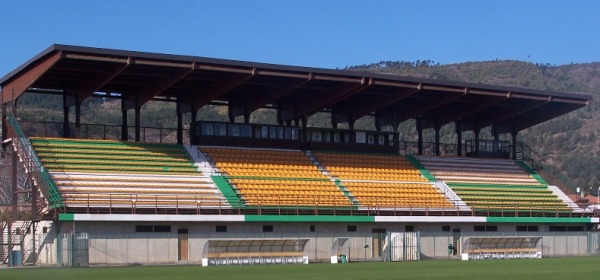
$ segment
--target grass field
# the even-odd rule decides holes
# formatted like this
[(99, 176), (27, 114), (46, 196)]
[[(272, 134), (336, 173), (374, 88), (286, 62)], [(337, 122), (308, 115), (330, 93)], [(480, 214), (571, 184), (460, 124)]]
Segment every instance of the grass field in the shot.
[(209, 267), (191, 266), (127, 267), (79, 268), (34, 268), (0, 269), (0, 279), (14, 280), (25, 279), (54, 279), (67, 280), (71, 279), (84, 280), (107, 279), (111, 280), (124, 279), (142, 279), (146, 280), (157, 279), (208, 279), (279, 280), (284, 279), (339, 280), (416, 279), (422, 280), (435, 279), (450, 280), (454, 279), (501, 280), (524, 279), (531, 280), (541, 279), (545, 280), (560, 279), (595, 279), (600, 272), (600, 257), (578, 257), (576, 258), (555, 258), (549, 259), (515, 260), (459, 261), (454, 260), (386, 263), (361, 263), (339, 264), (281, 265), (259, 266), (229, 266)]

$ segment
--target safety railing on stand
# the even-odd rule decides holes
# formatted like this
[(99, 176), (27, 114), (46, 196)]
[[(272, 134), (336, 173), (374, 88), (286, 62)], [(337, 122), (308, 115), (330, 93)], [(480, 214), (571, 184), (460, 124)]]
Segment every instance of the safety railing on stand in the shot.
[(48, 202), (48, 207), (53, 208), (58, 207), (62, 205), (62, 199), (57, 189), (52, 180), (50, 174), (45, 169), (32, 146), (20, 127), (19, 123), (12, 113), (9, 116), (9, 128), (14, 136), (13, 143), (19, 156), (23, 162), (27, 163), (29, 170), (25, 171), (31, 173), (33, 181), (39, 188)]

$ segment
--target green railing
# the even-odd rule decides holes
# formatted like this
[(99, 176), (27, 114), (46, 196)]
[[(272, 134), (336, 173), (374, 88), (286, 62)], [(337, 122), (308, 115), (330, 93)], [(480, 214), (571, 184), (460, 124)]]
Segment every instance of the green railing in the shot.
[(49, 173), (45, 169), (35, 151), (27, 138), (21, 129), (17, 120), (11, 112), (8, 117), (10, 126), (9, 128), (14, 132), (15, 138), (15, 143), (12, 144), (17, 146), (17, 152), (25, 164), (31, 163), (28, 165), (31, 173), (35, 181), (49, 203), (49, 208), (55, 208), (63, 205), (63, 201), (61, 196), (53, 182)]

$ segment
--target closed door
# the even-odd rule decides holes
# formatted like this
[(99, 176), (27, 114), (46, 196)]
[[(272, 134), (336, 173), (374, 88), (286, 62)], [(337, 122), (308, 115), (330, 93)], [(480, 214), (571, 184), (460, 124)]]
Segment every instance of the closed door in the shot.
[(178, 229), (178, 260), (181, 261), (187, 261), (188, 259), (188, 229)]
[(372, 254), (374, 258), (379, 258), (383, 256), (383, 242), (384, 244), (386, 230), (382, 228), (375, 228), (377, 229), (372, 229)]

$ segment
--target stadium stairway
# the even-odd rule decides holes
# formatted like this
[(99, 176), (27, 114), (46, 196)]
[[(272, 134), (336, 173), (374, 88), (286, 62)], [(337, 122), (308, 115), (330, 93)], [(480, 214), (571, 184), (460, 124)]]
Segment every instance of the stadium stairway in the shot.
[(129, 208), (223, 208), (230, 207), (219, 190), (208, 176), (198, 171), (199, 167), (194, 164), (185, 148), (179, 145), (136, 143), (105, 140), (96, 140), (45, 138), (31, 138), (30, 140), (42, 163), (49, 172), (67, 207), (100, 208), (112, 207)]
[(257, 207), (262, 208), (268, 207), (281, 208), (307, 207), (312, 209), (316, 207), (322, 209), (333, 208), (331, 209), (350, 208), (352, 204), (340, 189), (312, 163), (302, 151), (298, 150), (233, 148), (229, 147), (199, 147), (201, 152), (205, 154), (213, 169), (221, 174), (226, 182), (241, 199), (247, 208)]
[[(26, 245), (23, 242), (26, 236), (28, 230), (31, 225), (31, 221), (14, 221), (11, 227), (11, 237), (9, 241), (8, 226), (8, 222), (4, 221), (0, 221), (0, 264), (8, 263), (8, 258), (11, 251), (16, 250), (23, 250), (22, 245)], [(31, 253), (24, 249), (23, 254)], [(24, 260), (28, 260), (25, 257)]]
[(394, 210), (402, 209), (419, 210), (446, 210), (457, 209), (432, 182), (428, 182), (410, 162), (404, 157), (393, 155), (354, 154), (326, 152), (319, 152), (307, 154), (314, 157), (314, 162), (319, 165), (324, 174), (337, 181), (339, 186), (363, 209)]
[(445, 197), (454, 204), (454, 206), (459, 208), (460, 211), (471, 211), (471, 210), (468, 206), (445, 182), (441, 181), (434, 181), (434, 186), (440, 193), (444, 194), (444, 198)]
[(548, 187), (552, 192), (554, 194), (566, 204), (569, 206), (574, 213), (593, 213), (592, 209), (588, 208), (589, 207), (583, 208), (579, 207), (572, 199), (556, 186), (552, 185), (548, 185)]
[(198, 170), (204, 174), (209, 174), (211, 180), (231, 206), (237, 209), (244, 208), (244, 203), (240, 200), (239, 196), (227, 181), (221, 172), (218, 167), (211, 163), (207, 154), (201, 151), (199, 147), (195, 145), (184, 145), (190, 156), (194, 162), (194, 166), (198, 166)]
[(208, 175), (213, 175), (221, 173), (217, 168), (212, 165), (211, 164), (204, 153), (199, 150), (198, 146), (192, 145), (184, 145), (184, 147), (194, 162), (194, 166), (198, 167), (198, 171)]
[(331, 181), (335, 182), (335, 184), (344, 194), (351, 202), (353, 206), (357, 207), (360, 206), (360, 203), (346, 186), (345, 187), (338, 177), (332, 175), (318, 160), (315, 156), (312, 151), (306, 149), (305, 154), (309, 159), (317, 168), (323, 175), (329, 177)]

